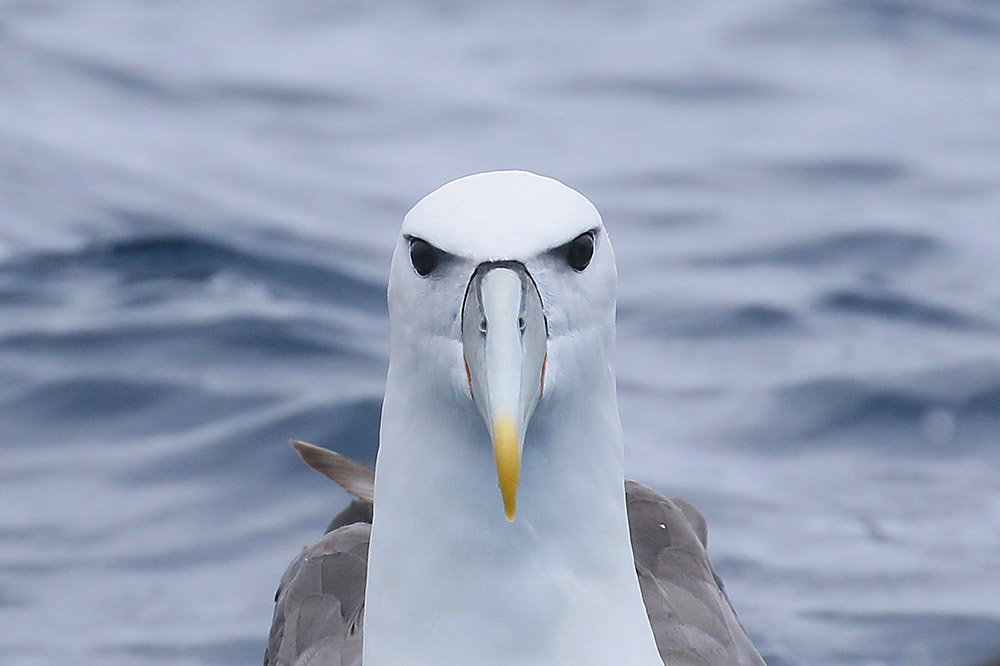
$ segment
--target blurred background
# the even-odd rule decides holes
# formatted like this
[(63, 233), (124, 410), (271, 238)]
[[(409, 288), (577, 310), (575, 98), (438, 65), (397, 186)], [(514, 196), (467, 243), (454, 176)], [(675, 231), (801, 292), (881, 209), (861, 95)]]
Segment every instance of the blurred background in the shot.
[(0, 0), (0, 664), (255, 665), (262, 657), (277, 581), (289, 560), (318, 535), (346, 497), (296, 458), (286, 440), (299, 437), (373, 462), (387, 352), (385, 279), (401, 216), (424, 194), (458, 175), (517, 167), (553, 176), (587, 194), (603, 213), (620, 261), (619, 382), (630, 476), (694, 501), (709, 518), (712, 555), (742, 618), (770, 666), (974, 665), (1000, 650), (1000, 6), (995, 0), (827, 0), (531, 2)]

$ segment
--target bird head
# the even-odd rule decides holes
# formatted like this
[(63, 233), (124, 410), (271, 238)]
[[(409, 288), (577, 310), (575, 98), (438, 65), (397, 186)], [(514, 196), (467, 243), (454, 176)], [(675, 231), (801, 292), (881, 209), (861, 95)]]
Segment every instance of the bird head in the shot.
[(514, 521), (523, 448), (531, 445), (529, 425), (536, 409), (542, 409), (558, 395), (581, 390), (567, 378), (593, 375), (570, 370), (593, 367), (613, 380), (612, 355), (617, 274), (613, 251), (597, 209), (582, 194), (555, 180), (523, 171), (499, 171), (473, 175), (450, 182), (423, 198), (406, 215), (393, 257), (389, 286), (389, 306), (394, 349), (406, 354), (435, 380), (425, 387), (448, 386), (451, 394), (438, 396), (479, 412), (485, 427), (483, 442), (492, 446), (504, 513), (509, 521)]

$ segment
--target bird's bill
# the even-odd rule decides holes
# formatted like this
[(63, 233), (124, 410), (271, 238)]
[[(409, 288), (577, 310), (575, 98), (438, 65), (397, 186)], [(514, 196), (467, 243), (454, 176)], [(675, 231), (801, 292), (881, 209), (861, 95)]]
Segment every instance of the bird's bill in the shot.
[(492, 439), (499, 486), (507, 519), (513, 521), (516, 511), (516, 501), (525, 431), (541, 393), (547, 341), (546, 324), (537, 288), (523, 265), (510, 262), (480, 265), (470, 282), (463, 311), (463, 346), (472, 396), (484, 419)]
[(521, 439), (518, 434), (519, 426), (515, 418), (510, 412), (505, 410), (494, 419), (492, 429), (492, 438), (499, 485), (503, 501), (505, 514), (508, 521), (513, 521), (516, 513), (516, 498), (520, 472), (521, 460)]

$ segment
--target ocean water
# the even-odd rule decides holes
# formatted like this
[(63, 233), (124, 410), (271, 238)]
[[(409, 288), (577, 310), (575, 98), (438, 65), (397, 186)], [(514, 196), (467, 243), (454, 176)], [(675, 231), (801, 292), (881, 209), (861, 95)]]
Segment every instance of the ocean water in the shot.
[(373, 461), (387, 351), (384, 279), (401, 216), (425, 192), (459, 175), (496, 168), (524, 168), (557, 177), (588, 195), (603, 213), (620, 261), (619, 386), (630, 476), (700, 505), (709, 520), (711, 554), (747, 627), (771, 666), (966, 666), (1000, 652), (1000, 8), (996, 0), (710, 0), (703, 2), (266, 2), (4, 0), (0, 2), (0, 664), (194, 665), (259, 663), (278, 579), (288, 561), (319, 533), (346, 497), (299, 461), (285, 442), (298, 437)]

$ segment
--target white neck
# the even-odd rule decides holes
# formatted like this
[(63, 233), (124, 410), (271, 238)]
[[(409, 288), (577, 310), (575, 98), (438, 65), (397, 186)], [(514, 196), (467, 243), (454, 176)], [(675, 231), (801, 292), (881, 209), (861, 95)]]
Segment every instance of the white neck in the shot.
[(574, 385), (548, 392), (538, 406), (525, 436), (517, 518), (509, 524), (504, 515), (488, 433), (473, 404), (431, 382), (421, 385), (421, 356), (401, 351), (391, 358), (376, 471), (375, 502), (366, 597), (364, 666), (534, 665), (575, 666), (618, 664), (625, 666), (661, 666), (636, 578), (625, 509), (622, 439), (611, 366), (597, 362), (576, 369)]

